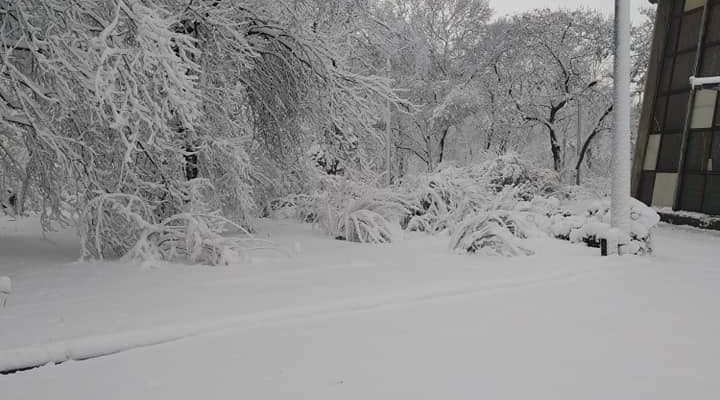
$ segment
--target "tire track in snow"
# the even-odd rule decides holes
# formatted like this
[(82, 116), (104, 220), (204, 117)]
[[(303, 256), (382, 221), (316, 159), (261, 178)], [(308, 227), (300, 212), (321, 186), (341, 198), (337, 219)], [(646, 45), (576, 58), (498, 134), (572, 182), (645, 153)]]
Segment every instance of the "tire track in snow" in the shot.
[(449, 290), (434, 290), (422, 293), (354, 299), (329, 305), (309, 306), (294, 308), (284, 308), (234, 317), (127, 332), (81, 338), (40, 345), (36, 345), (0, 351), (0, 374), (5, 375), (40, 367), (49, 364), (60, 364), (67, 361), (79, 361), (111, 355), (130, 350), (173, 342), (178, 340), (226, 331), (250, 329), (308, 320), (325, 319), (352, 313), (368, 312), (398, 308), (505, 292), (509, 290), (538, 287), (579, 280), (599, 271), (611, 272), (615, 269), (601, 269), (598, 265), (577, 270), (558, 272), (530, 278), (497, 280), (464, 288)]

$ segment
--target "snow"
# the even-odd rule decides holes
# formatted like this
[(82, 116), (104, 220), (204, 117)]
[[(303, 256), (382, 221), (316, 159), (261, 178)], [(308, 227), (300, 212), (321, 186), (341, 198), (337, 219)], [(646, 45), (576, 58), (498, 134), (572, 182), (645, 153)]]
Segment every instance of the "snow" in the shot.
[(690, 75), (689, 82), (693, 91), (696, 87), (711, 86), (720, 86), (720, 76), (699, 77), (691, 76)]
[(0, 276), (0, 294), (8, 294), (12, 292), (12, 287), (10, 277)]
[(112, 355), (0, 376), (1, 399), (111, 399), (282, 398), (509, 399), (596, 399), (619, 398), (648, 399), (709, 398), (720, 391), (720, 321), (717, 317), (720, 305), (720, 267), (716, 261), (720, 234), (660, 224), (652, 257), (599, 257), (599, 251), (552, 239), (530, 239), (525, 242), (536, 255), (512, 258), (455, 255), (447, 250), (448, 236), (405, 232), (403, 240), (383, 245), (367, 245), (330, 240), (309, 226), (285, 221), (265, 221), (258, 226), (258, 235), (295, 251), (290, 257), (274, 252), (254, 254), (250, 264), (213, 268), (159, 263), (142, 265), (77, 262), (77, 242), (71, 231), (49, 234), (51, 242), (41, 239), (32, 220), (0, 221), (0, 275), (12, 278), (14, 299), (0, 310), (0, 363), (78, 360), (108, 353)]

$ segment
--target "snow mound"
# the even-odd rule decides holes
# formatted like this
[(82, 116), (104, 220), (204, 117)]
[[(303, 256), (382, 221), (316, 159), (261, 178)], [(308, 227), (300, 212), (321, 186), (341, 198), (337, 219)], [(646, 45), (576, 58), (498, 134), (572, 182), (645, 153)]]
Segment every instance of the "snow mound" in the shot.
[(617, 244), (621, 246), (623, 253), (640, 255), (653, 253), (652, 230), (660, 221), (659, 215), (651, 208), (637, 200), (631, 198), (631, 229), (629, 237), (624, 236), (616, 230), (611, 228), (611, 221), (610, 200), (605, 200), (590, 204), (583, 215), (558, 214), (551, 217), (552, 224), (551, 229), (553, 236), (576, 243), (585, 243), (592, 247), (600, 247), (600, 240), (607, 240), (609, 244)]

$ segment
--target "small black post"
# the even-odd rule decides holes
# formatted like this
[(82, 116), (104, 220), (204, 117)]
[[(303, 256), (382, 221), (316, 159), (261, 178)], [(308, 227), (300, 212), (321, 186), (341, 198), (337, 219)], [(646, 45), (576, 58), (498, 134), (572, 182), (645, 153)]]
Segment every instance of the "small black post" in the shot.
[(600, 240), (601, 250), (601, 256), (608, 256), (608, 243), (607, 239), (602, 239)]

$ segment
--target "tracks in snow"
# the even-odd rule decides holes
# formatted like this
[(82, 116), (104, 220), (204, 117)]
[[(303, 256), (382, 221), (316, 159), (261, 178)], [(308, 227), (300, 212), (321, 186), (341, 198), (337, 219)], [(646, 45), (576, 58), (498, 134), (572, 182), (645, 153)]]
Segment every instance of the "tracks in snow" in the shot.
[(178, 340), (227, 330), (250, 329), (307, 320), (326, 319), (350, 313), (379, 311), (444, 301), (455, 301), (465, 298), (562, 283), (566, 283), (585, 278), (600, 271), (613, 271), (594, 266), (571, 271), (556, 272), (528, 278), (497, 280), (462, 288), (410, 293), (397, 295), (366, 298), (358, 298), (328, 305), (287, 308), (234, 317), (127, 332), (82, 338), (41, 345), (30, 346), (0, 351), (0, 374), (5, 375), (40, 367), (50, 363), (57, 364), (72, 360), (77, 361), (107, 356), (129, 350), (172, 342)]

